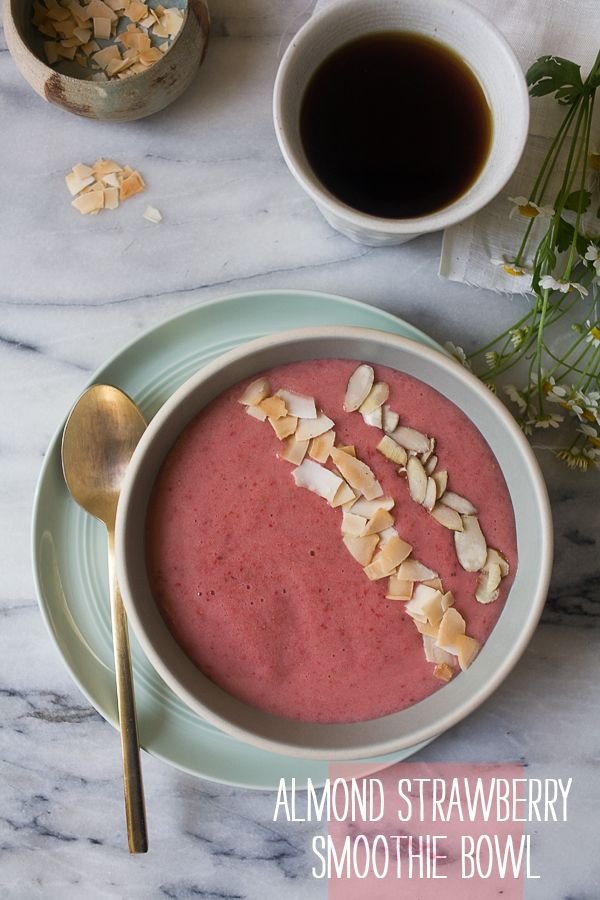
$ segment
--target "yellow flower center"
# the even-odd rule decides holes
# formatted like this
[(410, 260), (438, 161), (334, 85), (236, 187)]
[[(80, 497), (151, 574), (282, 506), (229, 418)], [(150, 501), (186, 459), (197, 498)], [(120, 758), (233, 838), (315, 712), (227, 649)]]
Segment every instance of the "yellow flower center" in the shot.
[(534, 218), (538, 216), (539, 212), (532, 204), (528, 203), (529, 204), (518, 206), (518, 210), (520, 214), (524, 217), (529, 218)]
[(589, 410), (585, 410), (583, 413), (583, 417), (589, 421), (592, 422), (596, 421), (595, 420), (595, 415)]
[(550, 393), (552, 389), (552, 385), (551, 383), (547, 381), (543, 381), (542, 384), (542, 388), (545, 394), (549, 394)]
[(513, 276), (519, 276), (523, 274), (523, 271), (519, 268), (515, 266), (508, 264), (504, 264), (503, 269), (508, 275)]
[(600, 447), (600, 438), (590, 436), (586, 436), (589, 443), (596, 447)]
[(590, 333), (592, 337), (596, 340), (600, 341), (600, 328), (596, 326), (595, 326), (590, 329)]

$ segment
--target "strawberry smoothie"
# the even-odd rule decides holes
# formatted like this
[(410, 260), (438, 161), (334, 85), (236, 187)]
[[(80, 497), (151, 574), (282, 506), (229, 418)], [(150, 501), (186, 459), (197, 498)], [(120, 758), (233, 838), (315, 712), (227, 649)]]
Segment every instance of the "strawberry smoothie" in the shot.
[[(443, 686), (425, 660), (421, 636), (399, 602), (385, 599), (387, 579), (370, 582), (341, 541), (341, 510), (331, 508), (324, 499), (294, 484), (292, 464), (277, 457), (281, 444), (270, 425), (248, 416), (238, 401), (246, 382), (220, 395), (184, 430), (167, 457), (153, 491), (146, 526), (148, 572), (154, 595), (169, 628), (184, 651), (211, 680), (249, 704), (282, 717), (324, 723), (358, 722), (392, 713), (418, 702)], [(273, 391), (284, 388), (311, 396), (335, 424), (338, 443), (355, 444), (358, 456), (371, 467), (387, 495), (395, 498), (395, 525), (401, 537), (412, 545), (414, 557), (440, 574), (445, 590), (454, 592), (456, 608), (466, 619), (468, 634), (484, 642), (500, 615), (517, 561), (515, 525), (510, 497), (499, 466), (481, 434), (458, 408), (425, 384), (405, 374), (378, 365), (375, 378), (390, 385), (389, 405), (401, 415), (401, 422), (437, 438), (438, 468), (449, 471), (449, 488), (474, 503), (488, 546), (501, 550), (510, 564), (511, 576), (502, 580), (499, 599), (484, 606), (474, 599), (478, 575), (464, 571), (457, 561), (453, 535), (409, 497), (406, 480), (397, 476), (397, 467), (375, 450), (382, 431), (365, 424), (359, 413), (345, 413), (342, 408), (348, 378), (358, 365), (353, 361), (329, 359), (284, 365), (267, 372)]]

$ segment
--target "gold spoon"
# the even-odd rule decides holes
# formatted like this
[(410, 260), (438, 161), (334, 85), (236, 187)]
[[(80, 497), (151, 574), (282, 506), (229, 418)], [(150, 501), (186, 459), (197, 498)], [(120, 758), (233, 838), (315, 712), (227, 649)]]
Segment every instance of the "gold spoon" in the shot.
[(138, 408), (128, 396), (115, 387), (97, 384), (86, 390), (73, 407), (65, 425), (62, 442), (62, 467), (67, 486), (75, 501), (89, 513), (104, 523), (108, 534), (108, 563), (112, 625), (117, 694), (122, 753), (125, 802), (129, 849), (130, 853), (144, 853), (148, 850), (144, 800), (128, 633), (126, 616), (115, 572), (114, 532), (117, 504), (123, 479), (131, 457), (146, 427), (145, 422)]

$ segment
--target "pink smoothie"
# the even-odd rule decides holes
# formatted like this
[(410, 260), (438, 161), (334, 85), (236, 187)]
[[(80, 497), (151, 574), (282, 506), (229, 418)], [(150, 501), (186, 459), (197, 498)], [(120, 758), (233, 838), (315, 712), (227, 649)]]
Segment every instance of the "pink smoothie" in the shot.
[[(387, 579), (371, 583), (341, 542), (341, 512), (313, 493), (294, 485), (291, 464), (277, 457), (281, 445), (269, 424), (249, 417), (238, 401), (245, 382), (222, 394), (186, 428), (167, 457), (155, 485), (147, 520), (147, 557), (151, 586), (166, 622), (184, 651), (207, 676), (232, 694), (258, 708), (293, 719), (328, 723), (361, 721), (395, 712), (421, 700), (443, 686), (424, 657), (421, 637), (399, 601), (385, 600)], [(489, 635), (502, 610), (511, 578), (503, 579), (499, 600), (486, 606), (474, 598), (478, 575), (464, 572), (456, 560), (453, 535), (410, 499), (406, 482), (396, 474), (396, 468), (375, 450), (382, 432), (365, 424), (358, 413), (345, 413), (342, 408), (346, 384), (357, 362), (330, 359), (279, 366), (268, 373), (273, 391), (281, 387), (312, 396), (335, 423), (338, 442), (355, 444), (359, 456), (373, 469), (386, 494), (395, 498), (396, 529), (413, 547), (413, 556), (438, 572), (467, 623), (467, 632), (482, 641)], [(501, 471), (484, 438), (461, 411), (432, 388), (407, 375), (379, 366), (375, 378), (390, 385), (389, 405), (400, 414), (402, 423), (437, 437), (438, 469), (448, 469), (450, 489), (474, 503), (487, 543), (507, 556), (513, 574), (517, 560), (513, 509)]]

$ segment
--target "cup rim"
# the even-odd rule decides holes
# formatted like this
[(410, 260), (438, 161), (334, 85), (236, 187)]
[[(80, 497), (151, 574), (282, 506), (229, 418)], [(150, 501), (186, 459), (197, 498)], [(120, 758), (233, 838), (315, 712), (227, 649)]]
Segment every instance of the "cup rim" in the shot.
[[(290, 68), (299, 50), (303, 49), (321, 29), (347, 15), (347, 10), (353, 7), (365, 8), (365, 0), (336, 0), (331, 5), (311, 16), (291, 40), (281, 60), (275, 79), (273, 95), (273, 116), (275, 132), (282, 155), (289, 169), (299, 184), (317, 205), (353, 228), (390, 235), (422, 234), (443, 229), (462, 221), (480, 210), (500, 192), (513, 174), (521, 158), (528, 135), (530, 112), (528, 89), (520, 63), (506, 38), (489, 18), (465, 0), (453, 0), (453, 6), (468, 12), (505, 55), (507, 64), (514, 74), (516, 92), (512, 102), (514, 109), (511, 117), (516, 126), (515, 134), (520, 127), (520, 136), (493, 177), (487, 177), (487, 186), (479, 190), (478, 195), (469, 201), (468, 194), (464, 194), (450, 204), (424, 216), (398, 219), (381, 217), (362, 212), (340, 200), (326, 189), (294, 150), (284, 123), (285, 88)], [(441, 0), (420, 0), (434, 7), (444, 6)], [(370, 4), (374, 9), (382, 0), (376, 0)], [(477, 184), (485, 170), (484, 168), (473, 184)], [(450, 47), (456, 52), (460, 53), (460, 48)]]

